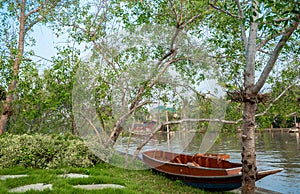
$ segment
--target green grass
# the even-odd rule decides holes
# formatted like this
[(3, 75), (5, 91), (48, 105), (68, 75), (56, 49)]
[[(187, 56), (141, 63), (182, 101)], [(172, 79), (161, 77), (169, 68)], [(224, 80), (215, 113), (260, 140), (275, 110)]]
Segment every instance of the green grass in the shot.
[[(102, 193), (109, 193), (107, 194), (116, 193), (129, 194), (147, 193), (151, 194), (164, 193), (168, 194), (171, 193), (209, 193), (199, 189), (187, 186), (179, 181), (173, 181), (159, 174), (154, 173), (150, 170), (128, 170), (112, 166), (108, 164), (103, 163), (91, 168), (69, 168), (53, 169), (49, 170), (41, 169), (24, 168), (20, 167), (5, 169), (0, 169), (0, 175), (15, 174), (27, 174), (30, 176), (14, 179), (0, 180), (0, 193), (3, 194), (8, 193), (8, 190), (12, 188), (29, 184), (40, 183), (49, 183), (53, 184), (53, 190), (46, 190), (42, 192), (38, 191), (29, 191), (24, 193), (42, 193), (65, 194), (89, 193), (93, 194)], [(102, 184), (107, 183), (119, 184), (125, 186), (125, 189), (112, 189), (94, 190), (90, 191), (86, 190), (73, 188), (72, 185), (85, 184)], [(74, 179), (58, 177), (57, 175), (65, 173), (80, 173), (89, 175), (89, 178), (72, 178)]]

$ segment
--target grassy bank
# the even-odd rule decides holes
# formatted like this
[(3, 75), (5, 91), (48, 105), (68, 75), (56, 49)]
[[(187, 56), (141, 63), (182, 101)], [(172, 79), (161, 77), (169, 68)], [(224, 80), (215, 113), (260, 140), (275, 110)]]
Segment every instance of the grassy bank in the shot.
[[(32, 191), (25, 193), (53, 193), (57, 194), (80, 193), (130, 193), (134, 194), (139, 193), (154, 193), (152, 194), (161, 193), (209, 193), (198, 189), (187, 186), (179, 182), (170, 180), (161, 175), (154, 173), (150, 170), (145, 170), (133, 171), (119, 168), (103, 163), (91, 168), (64, 168), (47, 170), (43, 169), (23, 168), (20, 167), (16, 168), (12, 168), (0, 169), (0, 175), (15, 174), (27, 174), (30, 176), (14, 179), (0, 180), (0, 193), (8, 193), (8, 190), (12, 188), (29, 184), (40, 183), (53, 184), (53, 190), (46, 190), (42, 192)], [(105, 183), (110, 183), (119, 184), (125, 186), (125, 189), (107, 189), (95, 191), (96, 190), (91, 191), (74, 188), (71, 186), (81, 184), (102, 184)], [(69, 179), (56, 176), (65, 173), (80, 173), (90, 175), (89, 178), (77, 178)]]
[[(26, 174), (30, 176), (16, 179), (12, 179), (0, 180), (0, 194), (7, 193), (10, 189), (21, 186), (38, 183), (52, 184), (52, 190), (46, 190), (42, 192), (34, 191), (30, 191), (25, 193), (51, 193), (55, 194), (82, 193), (134, 193), (151, 193), (155, 194), (160, 193), (209, 193), (198, 189), (190, 187), (178, 181), (172, 181), (161, 175), (154, 173), (150, 170), (130, 170), (120, 168), (104, 163), (89, 150), (81, 139), (67, 134), (65, 135), (56, 134), (50, 135), (41, 134), (27, 135), (28, 134), (18, 135), (9, 134), (0, 137), (0, 175)], [(73, 188), (73, 185), (84, 185), (87, 184), (118, 184), (126, 187), (123, 189), (114, 189), (94, 190), (90, 191), (76, 188)], [(57, 176), (62, 174), (77, 173), (89, 175), (89, 178), (65, 178)], [(116, 155), (110, 159), (110, 161), (121, 166), (125, 163), (123, 156)], [(144, 164), (138, 161), (131, 164), (132, 169)]]

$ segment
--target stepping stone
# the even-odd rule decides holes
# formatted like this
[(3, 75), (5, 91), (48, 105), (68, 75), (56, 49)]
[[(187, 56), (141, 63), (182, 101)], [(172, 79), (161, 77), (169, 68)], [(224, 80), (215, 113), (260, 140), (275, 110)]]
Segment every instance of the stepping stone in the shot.
[(70, 173), (68, 174), (58, 175), (59, 177), (68, 178), (87, 178), (90, 176), (88, 175), (82, 174)]
[(27, 177), (28, 175), (23, 174), (21, 175), (0, 175), (0, 180), (12, 179), (16, 178)]
[(39, 183), (33, 184), (17, 187), (9, 190), (9, 192), (25, 192), (31, 190), (42, 191), (46, 189), (48, 189), (52, 190), (52, 184)]
[(111, 188), (120, 189), (125, 188), (124, 186), (115, 184), (92, 184), (90, 185), (77, 185), (72, 187), (77, 188), (79, 188), (89, 190), (98, 190), (107, 188)]

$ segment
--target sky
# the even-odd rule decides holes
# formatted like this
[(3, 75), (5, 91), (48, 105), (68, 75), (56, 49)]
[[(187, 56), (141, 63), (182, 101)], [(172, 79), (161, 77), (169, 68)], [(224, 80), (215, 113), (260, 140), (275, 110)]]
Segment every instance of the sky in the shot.
[[(55, 47), (67, 46), (68, 44), (73, 47), (74, 46), (73, 42), (68, 42), (68, 38), (67, 33), (63, 34), (58, 37), (56, 37), (55, 33), (48, 27), (41, 25), (37, 25), (33, 28), (33, 32), (29, 35), (34, 38), (36, 42), (35, 46), (29, 48), (25, 48), (28, 50), (32, 49), (36, 55), (31, 58), (36, 62), (37, 62), (42, 65), (40, 68), (40, 73), (42, 73), (44, 69), (50, 67), (51, 63), (51, 61), (50, 63), (51, 57), (55, 56), (57, 52)], [(87, 58), (90, 54), (84, 51), (85, 45), (83, 44), (77, 45), (79, 44), (75, 44), (76, 48), (81, 50), (80, 57), (83, 58)]]
[[(36, 45), (33, 47), (31, 48), (34, 50), (35, 54), (36, 55), (44, 58), (48, 60), (50, 60), (52, 56), (56, 55), (56, 51), (54, 47), (55, 43), (56, 43), (59, 41), (55, 36), (52, 31), (52, 30), (44, 26), (43, 26), (38, 25), (34, 27), (34, 31), (32, 35), (34, 37), (36, 41)], [(36, 57), (32, 60), (36, 60), (37, 61), (41, 59), (42, 58)]]

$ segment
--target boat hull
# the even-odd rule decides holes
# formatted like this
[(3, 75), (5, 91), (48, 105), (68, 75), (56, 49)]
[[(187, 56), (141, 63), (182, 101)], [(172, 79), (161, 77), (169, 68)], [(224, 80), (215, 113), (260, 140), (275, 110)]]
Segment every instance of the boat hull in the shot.
[[(188, 165), (191, 160), (195, 160), (194, 156), (187, 155), (183, 154), (179, 154), (157, 150), (142, 152), (143, 160), (145, 163), (157, 172), (162, 173), (169, 178), (175, 180), (179, 180), (188, 185), (199, 188), (207, 190), (220, 191), (226, 191), (236, 189), (241, 187), (242, 181), (241, 164), (237, 163), (232, 163), (228, 161), (218, 158), (218, 156), (201, 156), (203, 166), (198, 166)], [(258, 172), (257, 176), (257, 180), (264, 178), (266, 176), (282, 171), (282, 169), (276, 169), (274, 170), (262, 171)], [(184, 162), (182, 163), (176, 163), (174, 158), (179, 158)], [(218, 167), (218, 160), (220, 165), (223, 167)], [(207, 161), (209, 163), (204, 163), (203, 161)], [(196, 160), (200, 161), (198, 157)]]
[(232, 175), (220, 176), (192, 176), (180, 174), (176, 174), (159, 170), (160, 169), (154, 168), (155, 171), (163, 174), (167, 177), (173, 180), (179, 180), (188, 185), (194, 187), (207, 190), (216, 191), (227, 191), (239, 188), (239, 186), (240, 188), (242, 183), (241, 178), (241, 174)]
[(231, 175), (235, 175), (241, 172), (242, 165), (238, 163), (233, 163), (222, 159), (215, 156), (210, 156), (203, 155), (195, 158), (196, 155), (193, 156), (184, 154), (180, 154), (158, 150), (151, 151), (147, 151), (142, 153), (143, 161), (150, 167), (162, 172), (175, 174), (177, 175), (202, 176), (216, 176)]

